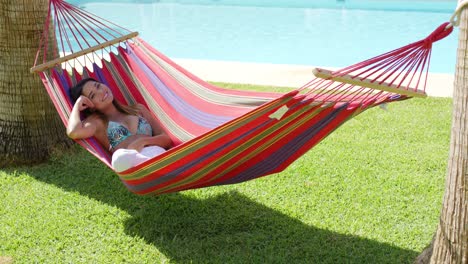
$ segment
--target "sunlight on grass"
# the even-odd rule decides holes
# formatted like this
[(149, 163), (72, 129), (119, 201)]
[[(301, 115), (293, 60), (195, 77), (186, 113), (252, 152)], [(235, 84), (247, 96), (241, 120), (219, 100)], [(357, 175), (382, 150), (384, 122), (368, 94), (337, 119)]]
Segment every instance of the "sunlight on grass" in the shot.
[[(13, 259), (14, 263), (61, 263), (65, 262), (82, 263), (286, 263), (410, 263), (429, 242), (436, 228), (443, 194), (449, 143), (451, 115), (451, 99), (430, 98), (409, 100), (388, 105), (388, 110), (373, 108), (349, 121), (280, 174), (230, 186), (213, 187), (154, 197), (141, 197), (128, 192), (115, 174), (91, 155), (77, 146), (67, 152), (57, 152), (48, 163), (32, 167), (24, 167), (0, 170), (0, 255)], [(230, 88), (284, 91), (288, 89), (242, 85), (220, 84)]]

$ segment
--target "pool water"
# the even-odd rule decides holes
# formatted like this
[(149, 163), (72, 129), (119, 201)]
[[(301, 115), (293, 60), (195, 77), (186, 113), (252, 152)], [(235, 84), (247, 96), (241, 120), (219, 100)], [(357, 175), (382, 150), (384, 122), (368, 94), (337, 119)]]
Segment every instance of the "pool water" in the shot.
[[(179, 58), (283, 64), (309, 65), (331, 67), (343, 67), (400, 47), (425, 37), (441, 24), (449, 20), (457, 5), (457, 1), (404, 1), (361, 0), (316, 1), (294, 0), (263, 1), (259, 0), (184, 0), (174, 1), (154, 0), (80, 1), (76, 0), (69, 2), (133, 31), (139, 31), (142, 38), (170, 57)], [(458, 40), (458, 30), (454, 30), (450, 36), (434, 44), (430, 72), (454, 73)]]

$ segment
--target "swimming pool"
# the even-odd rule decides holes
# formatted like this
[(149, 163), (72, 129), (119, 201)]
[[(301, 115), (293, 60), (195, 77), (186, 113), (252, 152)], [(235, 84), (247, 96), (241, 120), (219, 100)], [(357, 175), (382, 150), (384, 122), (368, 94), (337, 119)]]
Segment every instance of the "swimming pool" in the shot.
[[(142, 38), (170, 57), (179, 58), (283, 64), (310, 65), (332, 67), (343, 67), (380, 54), (426, 37), (441, 23), (448, 21), (457, 4), (457, 0), (399, 1), (369, 0), (280, 0), (274, 1), (258, 0), (113, 0), (72, 0), (71, 3), (134, 31), (139, 31)], [(458, 33), (456, 29), (449, 37), (435, 43), (431, 60), (431, 72), (454, 73)]]

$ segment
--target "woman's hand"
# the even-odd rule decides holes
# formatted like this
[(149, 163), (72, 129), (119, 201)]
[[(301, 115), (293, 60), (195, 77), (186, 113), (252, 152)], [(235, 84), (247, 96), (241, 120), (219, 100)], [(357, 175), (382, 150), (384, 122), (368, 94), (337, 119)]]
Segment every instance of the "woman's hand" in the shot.
[(78, 109), (80, 112), (88, 108), (93, 108), (94, 106), (94, 105), (90, 99), (88, 97), (81, 95), (77, 100), (75, 104), (77, 105)]
[(151, 138), (148, 136), (143, 136), (145, 137), (139, 136), (138, 135), (132, 142), (128, 144), (126, 148), (129, 149), (133, 149), (137, 151), (137, 152), (141, 152), (141, 151), (147, 144), (147, 138)]
[[(128, 149), (134, 149), (139, 152), (145, 147), (148, 146), (158, 146), (167, 149), (169, 148), (172, 142), (170, 138), (166, 135), (149, 136), (135, 135), (130, 137), (133, 138), (130, 143), (126, 146), (121, 146)], [(120, 143), (124, 145), (125, 142)], [(121, 147), (120, 144), (119, 147)], [(128, 140), (131, 138), (127, 139)]]
[(82, 121), (80, 118), (80, 112), (88, 108), (93, 108), (94, 106), (90, 99), (82, 95), (77, 99), (74, 105), (70, 114), (67, 126), (67, 134), (70, 138), (75, 139), (79, 139), (88, 138), (92, 136), (96, 133), (98, 123), (97, 119), (88, 118)]
[(140, 104), (137, 104), (138, 110), (139, 108), (140, 113), (150, 124), (152, 128), (153, 132), (153, 137), (150, 138), (148, 143), (146, 144), (149, 145), (156, 145), (161, 147), (165, 149), (170, 149), (173, 144), (172, 140), (170, 138), (162, 128), (159, 124), (154, 115), (144, 106)]

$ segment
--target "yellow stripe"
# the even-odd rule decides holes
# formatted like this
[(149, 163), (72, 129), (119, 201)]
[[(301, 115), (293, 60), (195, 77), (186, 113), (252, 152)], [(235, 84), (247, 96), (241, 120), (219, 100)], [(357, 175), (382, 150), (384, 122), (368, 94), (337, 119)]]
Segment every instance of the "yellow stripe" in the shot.
[(118, 175), (124, 180), (138, 179), (143, 178), (155, 170), (155, 168), (160, 169), (173, 163), (180, 159), (180, 156), (185, 156), (202, 147), (218, 139), (231, 133), (246, 123), (256, 119), (275, 108), (285, 104), (292, 99), (292, 96), (285, 96), (269, 103), (254, 110), (235, 120), (225, 127), (221, 127), (217, 129), (213, 130), (202, 136), (198, 139), (185, 144), (179, 149), (178, 149), (166, 157), (156, 161), (153, 163), (141, 168), (133, 173), (125, 175)]
[(193, 176), (186, 178), (170, 186), (157, 190), (157, 193), (179, 187), (185, 184), (192, 184), (204, 176), (212, 172), (227, 162), (231, 162), (232, 159), (240, 154), (243, 154), (241, 159), (231, 165), (221, 173), (210, 179), (209, 181), (213, 181), (221, 177), (242, 165), (248, 160), (256, 156), (264, 150), (267, 149), (280, 140), (285, 136), (289, 135), (293, 130), (301, 126), (314, 117), (320, 112), (324, 110), (324, 108), (318, 108), (309, 115), (300, 120), (299, 122), (273, 137), (258, 148), (246, 154), (242, 152), (267, 136), (278, 130), (280, 128), (294, 121), (296, 121), (299, 116), (313, 108), (312, 106), (308, 105), (286, 118), (279, 121), (273, 126), (257, 135), (246, 142), (240, 147), (238, 147), (223, 156), (218, 158), (203, 169), (193, 174)]

